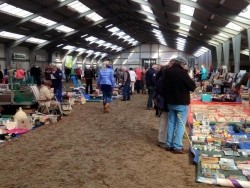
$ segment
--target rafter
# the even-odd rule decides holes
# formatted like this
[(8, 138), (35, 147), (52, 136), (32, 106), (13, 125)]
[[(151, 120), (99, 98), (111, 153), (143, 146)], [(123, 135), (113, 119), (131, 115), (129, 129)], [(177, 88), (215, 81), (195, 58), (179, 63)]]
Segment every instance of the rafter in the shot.
[(21, 19), (16, 22), (8, 24), (2, 27), (0, 27), (0, 32), (6, 30), (8, 30), (14, 28), (19, 25), (26, 22), (31, 20), (37, 17), (48, 13), (54, 11), (54, 10), (66, 5), (76, 0), (66, 0), (66, 1), (59, 3), (57, 2), (53, 5), (52, 5), (49, 7), (44, 8), (37, 13), (35, 13), (25, 18)]

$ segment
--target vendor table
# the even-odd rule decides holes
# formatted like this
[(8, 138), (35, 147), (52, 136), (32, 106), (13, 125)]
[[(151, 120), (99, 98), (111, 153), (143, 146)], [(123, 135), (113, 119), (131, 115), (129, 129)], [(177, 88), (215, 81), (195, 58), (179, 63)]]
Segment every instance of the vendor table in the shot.
[(250, 113), (250, 109), (243, 108), (242, 103), (228, 102), (214, 102), (206, 103), (199, 101), (192, 101), (189, 109), (188, 122), (190, 130), (191, 145), (190, 146), (194, 156), (194, 161), (197, 165), (197, 176), (196, 181), (199, 182), (224, 186), (235, 187), (250, 187)]

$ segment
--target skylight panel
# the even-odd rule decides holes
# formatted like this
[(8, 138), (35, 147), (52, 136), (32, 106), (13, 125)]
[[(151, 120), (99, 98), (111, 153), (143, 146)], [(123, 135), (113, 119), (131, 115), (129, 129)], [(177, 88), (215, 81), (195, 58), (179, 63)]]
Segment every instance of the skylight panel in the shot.
[(187, 37), (187, 35), (182, 33), (180, 33), (178, 34), (184, 37)]
[(183, 18), (180, 17), (180, 23), (190, 26), (191, 24), (191, 20), (190, 20)]
[(82, 48), (78, 48), (74, 51), (79, 52), (83, 52), (87, 50), (83, 48)]
[(100, 45), (104, 44), (106, 42), (103, 40), (99, 40), (94, 43), (96, 43)]
[(116, 34), (116, 35), (121, 37), (122, 36), (126, 34), (127, 33), (125, 33), (122, 31)]
[(184, 39), (179, 37), (175, 40), (182, 42), (186, 42), (186, 39)]
[(194, 12), (194, 8), (190, 6), (182, 4), (180, 6), (180, 12), (187, 15), (192, 16), (193, 16)]
[(21, 18), (25, 18), (33, 14), (33, 13), (30, 12), (22, 9), (8, 4), (6, 3), (4, 3), (0, 5), (0, 11), (5, 13), (11, 15)]
[(181, 27), (180, 25), (179, 29), (182, 30), (187, 31), (188, 33), (189, 29), (190, 28)]
[(147, 12), (153, 14), (153, 12), (149, 6), (145, 5), (141, 5), (142, 9)]
[(71, 28), (63, 25), (60, 26), (55, 29), (66, 33), (68, 33), (73, 31), (75, 30)]
[(4, 38), (13, 39), (19, 39), (25, 37), (24, 35), (17, 34), (5, 31), (1, 31), (3, 32), (0, 32), (0, 37)]
[(105, 46), (107, 48), (113, 45), (110, 43), (106, 43), (102, 45)]
[(76, 11), (79, 13), (83, 13), (88, 11), (89, 10), (91, 9), (89, 8), (77, 0), (73, 2), (67, 5), (67, 6)]
[(116, 49), (116, 51), (120, 51), (124, 48), (120, 47)]
[(96, 13), (94, 12), (92, 13), (87, 15), (86, 17), (87, 17), (92, 20), (96, 22), (103, 19), (103, 17), (102, 17)]
[(151, 24), (151, 26), (158, 28), (159, 28), (159, 26), (154, 24)]
[(242, 49), (240, 53), (245, 55), (249, 56), (249, 50), (247, 49), (243, 50)]
[(250, 5), (248, 5), (246, 9), (244, 9), (240, 14), (239, 12), (239, 16), (249, 19), (250, 19)]
[(51, 26), (57, 23), (58, 22), (53, 21), (43, 17), (39, 16), (33, 19), (32, 20), (32, 21), (41, 25), (50, 26)]
[(39, 44), (46, 42), (48, 40), (45, 40), (41, 39), (32, 37), (26, 40), (26, 42), (27, 42)]
[(225, 38), (231, 38), (229, 36), (225, 34), (220, 32), (218, 35)]
[(155, 20), (155, 18), (151, 16), (147, 15), (147, 18), (153, 20)]
[(126, 40), (130, 38), (130, 37), (131, 36), (127, 35), (123, 37), (122, 38)]
[(231, 22), (229, 22), (225, 27), (236, 31), (240, 31), (244, 29), (240, 26)]
[(209, 40), (208, 43), (214, 46), (216, 46), (220, 45), (220, 43), (212, 40)]
[(87, 50), (86, 53), (91, 54), (95, 53), (94, 52), (93, 50)]
[(96, 40), (97, 40), (97, 38), (92, 36), (85, 38), (86, 41), (88, 41), (92, 42)]
[(113, 27), (107, 30), (109, 31), (113, 33), (114, 33), (120, 30), (120, 29), (116, 27)]
[(63, 48), (63, 49), (68, 50), (72, 50), (76, 48), (75, 46), (68, 45), (64, 47)]

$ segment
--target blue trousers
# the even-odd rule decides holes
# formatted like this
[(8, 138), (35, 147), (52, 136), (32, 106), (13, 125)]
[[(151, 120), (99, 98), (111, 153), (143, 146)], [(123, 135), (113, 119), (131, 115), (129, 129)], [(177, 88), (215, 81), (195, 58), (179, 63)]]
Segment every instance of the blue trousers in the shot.
[(188, 109), (188, 105), (168, 105), (169, 112), (168, 113), (168, 117), (169, 117), (168, 121), (168, 125), (167, 138), (166, 145), (169, 147), (176, 149), (182, 149), (183, 147), (183, 138), (185, 131), (185, 126), (187, 121)]
[(55, 88), (54, 91), (55, 96), (57, 100), (57, 101), (62, 102), (62, 88)]
[(123, 99), (126, 100), (130, 100), (130, 83), (125, 83), (123, 89)]
[(101, 89), (103, 94), (103, 103), (105, 106), (106, 103), (110, 103), (112, 100), (112, 89), (111, 85), (109, 85), (103, 84), (105, 85), (101, 85)]

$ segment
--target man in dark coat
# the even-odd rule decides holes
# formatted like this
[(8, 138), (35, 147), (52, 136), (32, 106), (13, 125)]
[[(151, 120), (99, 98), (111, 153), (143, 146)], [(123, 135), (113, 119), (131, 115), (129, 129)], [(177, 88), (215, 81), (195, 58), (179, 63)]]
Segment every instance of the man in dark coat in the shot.
[(145, 75), (146, 87), (148, 91), (148, 97), (147, 108), (146, 108), (147, 110), (154, 109), (153, 106), (153, 98), (155, 94), (156, 80), (156, 73), (157, 65), (153, 65), (152, 67), (148, 69)]
[(195, 83), (190, 77), (185, 67), (187, 66), (187, 61), (183, 56), (179, 56), (173, 59), (174, 62), (172, 66), (164, 71), (164, 84), (162, 85), (164, 92), (164, 99), (168, 105), (169, 112), (169, 116), (167, 136), (167, 140), (166, 144), (167, 146), (166, 150), (172, 151), (177, 154), (184, 154), (188, 151), (183, 149), (183, 144), (182, 142), (185, 131), (185, 126), (187, 119), (188, 111), (188, 107), (190, 103), (190, 92), (194, 91), (196, 87)]

